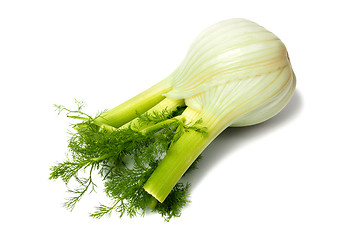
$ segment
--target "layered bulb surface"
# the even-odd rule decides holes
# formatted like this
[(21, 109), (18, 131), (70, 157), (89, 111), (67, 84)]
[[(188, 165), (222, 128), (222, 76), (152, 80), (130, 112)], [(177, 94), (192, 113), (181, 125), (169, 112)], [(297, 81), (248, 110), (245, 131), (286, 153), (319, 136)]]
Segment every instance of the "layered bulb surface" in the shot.
[(185, 99), (186, 105), (196, 111), (205, 111), (225, 119), (229, 122), (229, 126), (244, 126), (256, 124), (265, 121), (279, 112), (291, 98), (295, 89), (296, 82), (285, 45), (272, 33), (255, 23), (244, 19), (230, 19), (218, 23), (208, 28), (199, 35), (191, 46), (186, 57), (177, 69), (166, 79), (171, 87), (170, 91), (164, 95), (171, 99)]

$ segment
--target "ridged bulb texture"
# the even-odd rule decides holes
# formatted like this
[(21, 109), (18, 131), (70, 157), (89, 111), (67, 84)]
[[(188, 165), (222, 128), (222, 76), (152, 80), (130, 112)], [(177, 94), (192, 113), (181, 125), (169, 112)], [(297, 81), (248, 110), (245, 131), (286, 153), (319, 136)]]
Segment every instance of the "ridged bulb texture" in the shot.
[(253, 22), (243, 19), (229, 19), (211, 26), (201, 33), (192, 44), (184, 60), (172, 74), (166, 79), (173, 88), (165, 96), (171, 99), (185, 99), (185, 103), (195, 111), (204, 112), (222, 120), (227, 121), (229, 126), (244, 126), (256, 124), (266, 120), (277, 114), (290, 100), (294, 92), (296, 81), (288, 56), (286, 48), (279, 38), (264, 28)]

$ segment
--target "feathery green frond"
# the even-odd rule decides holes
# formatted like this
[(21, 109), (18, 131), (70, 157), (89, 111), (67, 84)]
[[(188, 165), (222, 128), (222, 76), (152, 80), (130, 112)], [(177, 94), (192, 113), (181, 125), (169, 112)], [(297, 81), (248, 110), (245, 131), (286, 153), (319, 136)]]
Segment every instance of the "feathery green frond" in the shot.
[[(87, 192), (95, 191), (96, 185), (93, 181), (92, 174), (98, 173), (104, 181), (104, 190), (112, 203), (109, 207), (101, 203), (90, 216), (96, 218), (100, 218), (115, 211), (120, 217), (127, 214), (130, 218), (139, 215), (143, 216), (147, 210), (156, 200), (144, 190), (143, 186), (165, 155), (171, 144), (186, 131), (199, 131), (199, 122), (192, 125), (185, 125), (183, 120), (177, 116), (185, 110), (184, 106), (180, 106), (173, 113), (166, 110), (159, 112), (146, 113), (138, 116), (139, 127), (130, 126), (122, 129), (108, 129), (95, 122), (93, 118), (82, 111), (83, 102), (77, 102), (78, 108), (74, 111), (57, 104), (58, 112), (66, 111), (68, 117), (84, 121), (72, 125), (75, 130), (71, 132), (68, 144), (68, 152), (66, 161), (59, 163), (51, 168), (50, 179), (61, 179), (67, 185), (72, 178), (77, 182), (77, 186), (68, 190), (71, 195), (63, 205), (71, 211)], [(170, 195), (168, 200), (162, 203), (158, 202), (152, 211), (160, 213), (167, 221), (173, 217), (179, 216), (182, 209), (189, 200), (187, 199), (190, 184), (178, 183)]]

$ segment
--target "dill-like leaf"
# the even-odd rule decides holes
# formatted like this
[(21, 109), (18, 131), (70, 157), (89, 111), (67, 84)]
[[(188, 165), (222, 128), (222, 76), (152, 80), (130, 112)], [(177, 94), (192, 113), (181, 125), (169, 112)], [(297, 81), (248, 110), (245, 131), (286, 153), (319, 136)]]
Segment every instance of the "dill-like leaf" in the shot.
[[(104, 182), (104, 191), (113, 203), (109, 206), (100, 204), (90, 216), (94, 218), (100, 218), (115, 212), (120, 216), (127, 215), (131, 217), (138, 215), (143, 216), (154, 198), (144, 190), (143, 186), (165, 155), (172, 142), (180, 138), (183, 133), (191, 130), (205, 133), (206, 129), (201, 127), (201, 122), (185, 126), (184, 121), (173, 118), (183, 112), (186, 107), (182, 106), (171, 112), (166, 110), (149, 114), (143, 114), (139, 116), (139, 124), (144, 126), (151, 127), (149, 131), (141, 131), (141, 128), (135, 128), (131, 127), (115, 130), (103, 127), (94, 121), (97, 117), (93, 118), (82, 111), (84, 103), (77, 100), (77, 110), (70, 110), (60, 105), (56, 105), (58, 112), (65, 111), (69, 117), (83, 120), (82, 122), (72, 125), (76, 131), (71, 132), (68, 144), (69, 150), (66, 161), (57, 164), (51, 168), (50, 179), (62, 179), (67, 185), (72, 178), (77, 182), (77, 186), (67, 191), (71, 194), (63, 206), (72, 210), (85, 194), (93, 192), (96, 187), (92, 175), (96, 173), (100, 175)], [(189, 202), (188, 197), (190, 184), (178, 183), (164, 202), (157, 204), (153, 211), (161, 214), (166, 221), (181, 215), (181, 209)], [(160, 124), (166, 120), (169, 124)], [(195, 168), (190, 167), (187, 172)]]

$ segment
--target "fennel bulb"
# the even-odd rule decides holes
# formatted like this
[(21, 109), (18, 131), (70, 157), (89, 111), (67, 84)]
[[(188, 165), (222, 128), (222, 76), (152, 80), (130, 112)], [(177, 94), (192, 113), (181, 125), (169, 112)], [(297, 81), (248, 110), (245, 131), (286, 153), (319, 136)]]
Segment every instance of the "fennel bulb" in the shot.
[[(51, 179), (62, 178), (66, 183), (82, 169), (90, 168), (90, 175), (85, 182), (82, 178), (75, 177), (84, 188), (72, 192), (79, 193), (66, 205), (71, 208), (92, 185), (91, 173), (97, 169), (104, 179), (107, 193), (115, 203), (110, 207), (101, 205), (92, 216), (98, 218), (114, 210), (123, 215), (126, 211), (131, 217), (137, 213), (144, 214), (146, 205), (160, 213), (168, 219), (174, 216), (179, 216), (181, 207), (185, 206), (188, 186), (178, 182), (205, 148), (226, 128), (232, 126), (247, 126), (262, 122), (272, 117), (284, 108), (294, 94), (296, 82), (285, 45), (272, 33), (255, 23), (244, 19), (229, 19), (211, 26), (200, 34), (192, 44), (185, 58), (172, 74), (152, 87), (120, 105), (94, 118), (81, 112), (81, 105), (75, 112), (61, 106), (57, 106), (59, 111), (66, 110), (70, 116), (84, 121), (74, 127), (78, 132), (71, 138), (69, 146), (73, 159), (52, 168)], [(134, 166), (129, 167), (127, 160), (128, 155), (135, 157)]]

